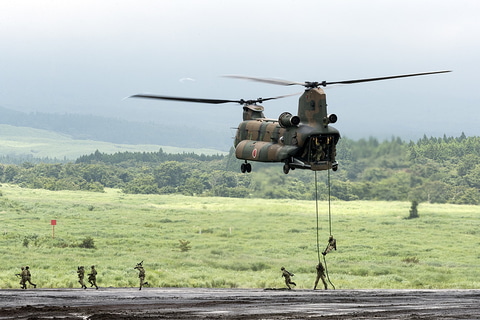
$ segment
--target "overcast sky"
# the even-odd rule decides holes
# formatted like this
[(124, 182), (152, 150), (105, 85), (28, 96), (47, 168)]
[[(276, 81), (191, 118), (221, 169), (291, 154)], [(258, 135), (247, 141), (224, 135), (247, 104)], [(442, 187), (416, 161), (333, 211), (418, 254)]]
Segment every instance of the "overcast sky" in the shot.
[[(338, 115), (337, 127), (343, 135), (352, 138), (366, 136), (389, 137), (393, 135), (407, 139), (424, 134), (438, 136), (444, 134), (458, 136), (463, 131), (468, 135), (480, 135), (480, 90), (478, 86), (480, 51), (480, 0), (443, 1), (439, 0), (329, 0), (157, 0), (80, 0), (0, 0), (0, 106), (28, 112), (85, 113), (172, 124), (212, 123), (229, 132), (241, 119), (241, 110), (236, 106), (208, 106), (124, 98), (132, 94), (149, 92), (167, 95), (208, 98), (245, 99), (282, 95), (302, 91), (302, 88), (284, 87), (223, 78), (227, 74), (282, 78), (295, 81), (332, 81), (451, 69), (453, 73), (327, 88), (329, 111)], [(283, 111), (297, 112), (297, 97), (265, 102), (267, 116), (275, 118)]]

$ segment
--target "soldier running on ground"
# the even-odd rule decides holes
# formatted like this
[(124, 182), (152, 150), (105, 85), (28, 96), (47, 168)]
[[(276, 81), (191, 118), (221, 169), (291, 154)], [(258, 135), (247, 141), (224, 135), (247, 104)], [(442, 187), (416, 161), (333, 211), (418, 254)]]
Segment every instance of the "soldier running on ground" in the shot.
[(19, 284), (21, 285), (21, 289), (26, 289), (26, 274), (25, 269), (22, 265), (21, 269), (21, 273), (15, 275), (21, 278)]
[(87, 288), (84, 282), (84, 275), (85, 273), (84, 266), (79, 266), (77, 269), (78, 281), (83, 289), (87, 289)]
[(97, 272), (95, 268), (92, 264), (90, 273), (88, 275), (88, 281), (91, 285), (91, 287), (95, 286), (95, 287), (98, 291), (98, 287), (96, 283), (96, 278)]
[(321, 279), (324, 285), (325, 290), (327, 290), (327, 284), (325, 276), (325, 269), (322, 263), (320, 262), (316, 265), (317, 275), (315, 282), (314, 289), (315, 291), (320, 278)]
[(283, 267), (281, 267), (282, 275), (282, 277), (285, 277), (285, 283), (289, 290), (291, 290), (290, 284), (296, 286), (296, 283), (295, 283), (291, 281), (291, 277), (295, 275), (294, 274), (288, 271)]
[(139, 279), (140, 285), (139, 290), (141, 290), (144, 285), (148, 285), (148, 282), (144, 282), (145, 278), (145, 271), (142, 264), (143, 264), (143, 260), (142, 262), (138, 263), (134, 269), (137, 269), (139, 272)]
[(36, 288), (37, 285), (31, 282), (31, 274), (29, 268), (29, 266), (26, 266), (24, 271), (25, 275), (25, 286), (24, 286), (26, 290), (26, 284), (27, 282), (35, 288)]

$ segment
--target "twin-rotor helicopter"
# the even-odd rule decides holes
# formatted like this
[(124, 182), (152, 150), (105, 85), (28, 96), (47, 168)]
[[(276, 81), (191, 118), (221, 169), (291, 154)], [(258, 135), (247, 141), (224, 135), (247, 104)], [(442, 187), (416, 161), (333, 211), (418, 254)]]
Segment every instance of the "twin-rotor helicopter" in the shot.
[(284, 80), (241, 76), (226, 76), (228, 77), (286, 86), (299, 85), (305, 87), (305, 90), (299, 98), (297, 116), (287, 112), (283, 112), (278, 119), (267, 119), (263, 113), (264, 109), (260, 104), (266, 101), (287, 97), (288, 95), (252, 100), (234, 100), (176, 97), (151, 94), (135, 94), (130, 97), (213, 104), (237, 103), (243, 106), (243, 121), (238, 125), (234, 142), (235, 154), (238, 159), (244, 160), (240, 168), (242, 173), (249, 173), (253, 169), (249, 161), (266, 162), (283, 162), (283, 173), (288, 174), (290, 170), (299, 169), (308, 169), (314, 171), (331, 169), (335, 171), (339, 168), (336, 159), (336, 145), (340, 138), (340, 132), (331, 125), (337, 121), (337, 115), (327, 113), (326, 93), (320, 88), (330, 85), (339, 84), (350, 84), (399, 78), (445, 73), (451, 71), (436, 71), (411, 74), (331, 82), (296, 82)]

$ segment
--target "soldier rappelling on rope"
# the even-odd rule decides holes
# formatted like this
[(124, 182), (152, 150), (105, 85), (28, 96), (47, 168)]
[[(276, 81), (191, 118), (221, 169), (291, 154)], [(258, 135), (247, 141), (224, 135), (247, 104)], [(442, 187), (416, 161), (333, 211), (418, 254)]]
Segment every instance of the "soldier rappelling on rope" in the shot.
[(313, 289), (316, 290), (319, 280), (321, 279), (324, 286), (324, 289), (327, 290), (327, 285), (325, 273), (325, 269), (322, 263), (320, 262), (319, 262), (316, 267), (317, 275)]
[(337, 250), (336, 245), (336, 239), (332, 237), (334, 236), (332, 235), (329, 236), (327, 247), (325, 249), (322, 253), (324, 256), (328, 253), (333, 250)]

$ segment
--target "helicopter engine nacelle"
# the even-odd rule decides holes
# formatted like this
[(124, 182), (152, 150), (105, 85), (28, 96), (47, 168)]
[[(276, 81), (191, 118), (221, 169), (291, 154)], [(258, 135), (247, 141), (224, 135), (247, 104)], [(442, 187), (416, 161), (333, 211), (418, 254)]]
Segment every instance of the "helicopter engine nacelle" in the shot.
[(324, 119), (324, 123), (327, 124), (332, 123), (336, 123), (338, 119), (337, 115), (335, 114), (328, 114), (326, 118)]
[(284, 128), (290, 127), (294, 127), (298, 126), (300, 122), (300, 118), (298, 116), (294, 116), (290, 113), (288, 112), (283, 112), (279, 117), (278, 121), (279, 121), (280, 126)]

